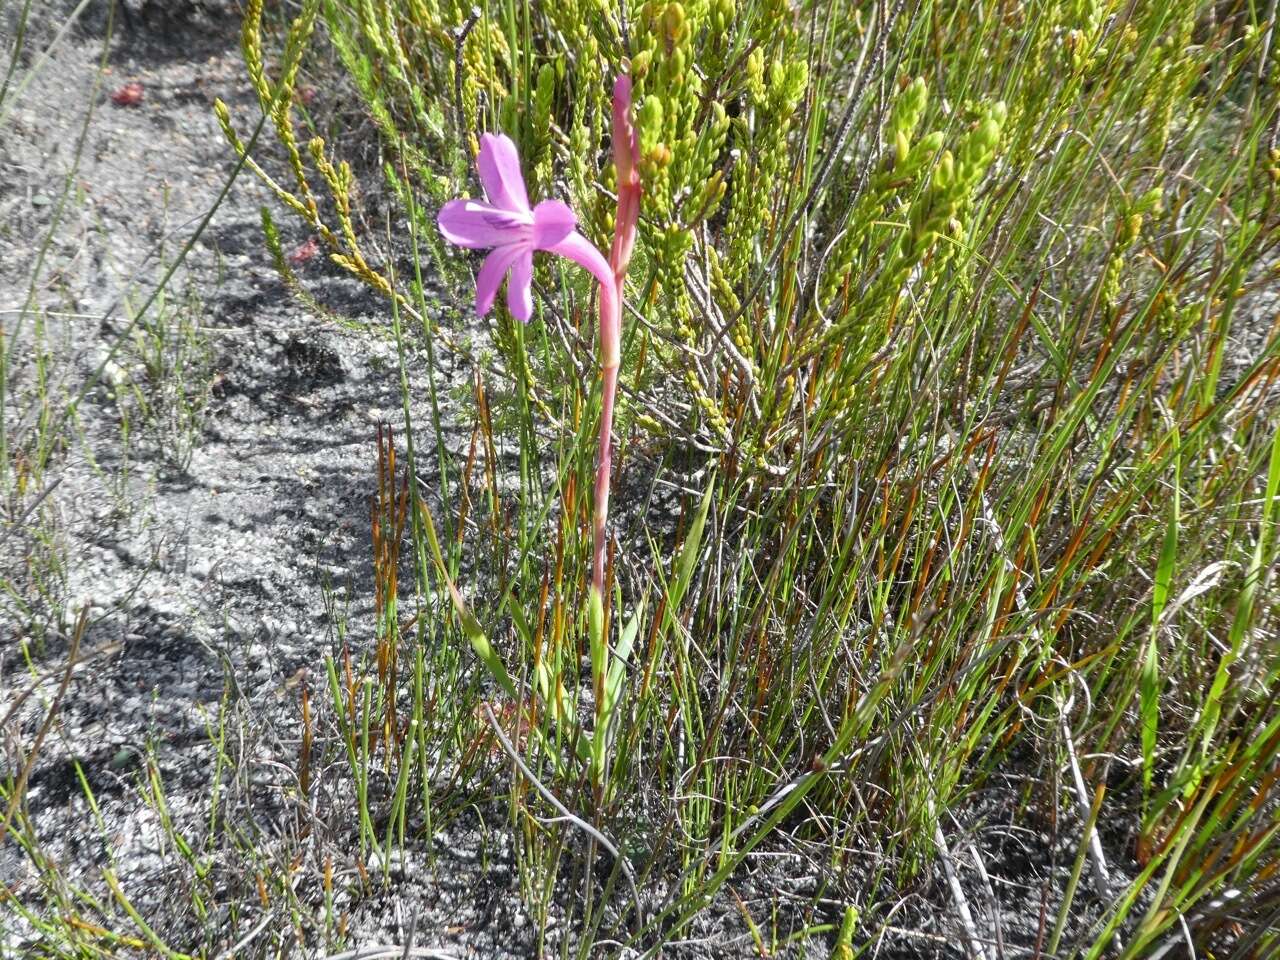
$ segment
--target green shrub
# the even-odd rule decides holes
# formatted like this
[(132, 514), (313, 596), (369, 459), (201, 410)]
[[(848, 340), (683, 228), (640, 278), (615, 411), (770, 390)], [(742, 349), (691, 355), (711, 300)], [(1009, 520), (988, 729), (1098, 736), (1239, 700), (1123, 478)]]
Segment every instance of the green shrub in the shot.
[[(415, 704), (442, 744), (470, 743), (486, 730), (482, 676), (503, 676), (528, 736), (524, 758), (569, 807), (631, 851), (641, 887), (669, 889), (649, 927), (673, 934), (778, 827), (820, 871), (831, 897), (858, 905), (859, 935), (873, 939), (902, 891), (937, 854), (945, 810), (963, 811), (978, 787), (1004, 785), (1021, 823), (1061, 811), (1080, 835), (1099, 794), (1115, 893), (1062, 949), (1076, 956), (1144, 956), (1190, 918), (1201, 950), (1231, 941), (1229, 918), (1213, 898), (1236, 889), (1229, 916), (1262, 925), (1279, 856), (1275, 770), (1280, 758), (1274, 570), (1280, 517), (1274, 250), (1280, 156), (1271, 142), (1277, 104), (1270, 27), (1255, 4), (1098, 0), (895, 4), (754, 0), (493, 2), (473, 21), (466, 4), (429, 0), (307, 0), (269, 70), (261, 50), (261, 1), (248, 3), (244, 39), (248, 68), (286, 161), (276, 194), (319, 235), (333, 260), (391, 298), (396, 320), (412, 318), (429, 348), (464, 349), (415, 274), (370, 256), (353, 214), (353, 176), (328, 142), (300, 143), (295, 84), (309, 39), (320, 22), (376, 127), (412, 251), (433, 256), (448, 285), (446, 319), (470, 311), (460, 257), (440, 249), (431, 218), (442, 199), (475, 189), (469, 169), (479, 131), (503, 130), (518, 142), (533, 197), (562, 196), (602, 247), (611, 230), (607, 89), (619, 70), (634, 76), (644, 192), (639, 247), (630, 272), (619, 473), (682, 491), (677, 530), (639, 502), (616, 530), (617, 637), (632, 642), (604, 785), (590, 786), (571, 746), (591, 722), (574, 671), (557, 669), (569, 709), (532, 709), (523, 679), (583, 655), (592, 429), (589, 291), (572, 275), (540, 263), (542, 323), (493, 323), (499, 383), (478, 389), (477, 435), (488, 451), (481, 502), (471, 504), (471, 470), (439, 447), (446, 553), (432, 562), (417, 519), (421, 622)], [(529, 900), (544, 911), (577, 833), (517, 777), (510, 794)], [(462, 550), (477, 598), (462, 620), (489, 667), (469, 665), (462, 625), (430, 590), (444, 568), (457, 580)], [(494, 442), (520, 450), (517, 494), (500, 494)], [(580, 906), (588, 925), (640, 926), (622, 898), (608, 919), (590, 894)], [(461, 503), (485, 513), (490, 532), (459, 539)], [(687, 536), (700, 492), (713, 486), (704, 536)], [(1063, 918), (1081, 906), (1073, 883), (1049, 907)], [(1077, 869), (1108, 870), (1082, 838)]]

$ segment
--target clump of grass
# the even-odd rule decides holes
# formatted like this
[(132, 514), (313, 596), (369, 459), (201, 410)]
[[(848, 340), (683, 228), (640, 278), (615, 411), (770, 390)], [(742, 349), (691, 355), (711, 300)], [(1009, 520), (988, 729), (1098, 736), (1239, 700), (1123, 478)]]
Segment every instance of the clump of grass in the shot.
[[(600, 400), (590, 367), (590, 291), (542, 265), (541, 323), (493, 323), (499, 380), (477, 378), (474, 436), (465, 456), (447, 450), (440, 421), (404, 424), (409, 471), (431, 458), (441, 479), (430, 495), (409, 483), (416, 634), (400, 638), (415, 662), (412, 698), (424, 709), (394, 759), (397, 811), (417, 784), (427, 805), (442, 756), (483, 793), (491, 755), (468, 749), (500, 715), (518, 760), (506, 788), (528, 898), (545, 921), (562, 882), (584, 891), (571, 907), (584, 942), (614, 938), (648, 950), (675, 936), (761, 848), (784, 844), (820, 878), (824, 899), (857, 909), (857, 929), (838, 933), (839, 950), (872, 945), (891, 923), (898, 898), (947, 863), (951, 815), (972, 823), (984, 792), (1021, 778), (1008, 800), (1017, 826), (1070, 837), (1069, 882), (1044, 881), (1044, 928), (995, 929), (1001, 942), (1078, 957), (1151, 955), (1185, 934), (1198, 953), (1274, 950), (1276, 765), (1280, 760), (1275, 596), (1280, 350), (1273, 313), (1277, 211), (1272, 22), (1257, 6), (1226, 3), (784, 3), (773, 0), (495, 5), (478, 15), (444, 0), (309, 1), (288, 33), (278, 69), (267, 69), (252, 3), (244, 29), (248, 68), (290, 165), (276, 195), (323, 239), (333, 260), (388, 295), (398, 343), (454, 348), (422, 279), (428, 254), (465, 304), (462, 263), (439, 250), (429, 215), (464, 174), (478, 131), (501, 129), (519, 142), (534, 194), (568, 198), (597, 243), (608, 238), (607, 79), (627, 69), (635, 80), (644, 198), (625, 339), (617, 477), (642, 493), (613, 533), (609, 690), (583, 681), (593, 424)], [(297, 143), (294, 82), (306, 43), (322, 20), (388, 150), (385, 177), (407, 227), (403, 260), (372, 261), (353, 212), (353, 178), (324, 142)], [(331, 670), (335, 709), (359, 721), (344, 728), (364, 819), (364, 743), (396, 691), (357, 662), (346, 680)], [(943, 888), (976, 951), (983, 938), (957, 876)], [(631, 907), (631, 878), (655, 900)]]
[(171, 293), (162, 289), (146, 313), (129, 317), (132, 340), (118, 368), (121, 372), (113, 391), (123, 422), (136, 418), (152, 448), (171, 469), (185, 473), (199, 444), (213, 381), (213, 352), (208, 334), (202, 322), (206, 304), (192, 281), (187, 280), (182, 288)]

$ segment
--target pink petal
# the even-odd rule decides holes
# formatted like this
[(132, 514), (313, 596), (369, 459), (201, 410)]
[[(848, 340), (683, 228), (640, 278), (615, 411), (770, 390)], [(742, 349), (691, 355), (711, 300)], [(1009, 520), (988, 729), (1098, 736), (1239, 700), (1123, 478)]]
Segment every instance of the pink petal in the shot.
[(502, 134), (495, 135), (486, 133), (482, 135), (480, 150), (477, 162), (480, 178), (489, 202), (498, 207), (526, 212), (530, 209), (516, 146), (510, 138)]
[(623, 73), (616, 76), (613, 91), (613, 108), (616, 116), (619, 112), (624, 114), (631, 108), (632, 86), (630, 75)]
[(503, 278), (512, 263), (523, 254), (528, 254), (527, 248), (519, 243), (496, 247), (486, 258), (476, 279), (476, 308), (478, 316), (484, 316), (490, 311)]
[(586, 269), (597, 279), (600, 289), (600, 329), (599, 356), (602, 367), (616, 366), (620, 362), (621, 330), (621, 290), (615, 279), (612, 268), (601, 253), (584, 237), (575, 231), (548, 250), (572, 260)]
[(576, 216), (566, 204), (557, 200), (544, 200), (533, 209), (533, 222), (532, 241), (535, 249), (546, 249), (565, 239), (576, 227)]
[(589, 271), (611, 295), (615, 286), (614, 274), (608, 262), (596, 247), (578, 232), (573, 231), (562, 240), (546, 248), (550, 252), (574, 261)]
[(532, 314), (532, 299), (531, 288), (533, 264), (532, 251), (527, 251), (516, 257), (509, 274), (507, 286), (507, 304), (512, 315), (522, 322), (528, 322)]
[(447, 241), (468, 248), (487, 248), (527, 240), (533, 220), (530, 215), (499, 208), (479, 201), (462, 199), (450, 201), (443, 206), (438, 216), (438, 226)]

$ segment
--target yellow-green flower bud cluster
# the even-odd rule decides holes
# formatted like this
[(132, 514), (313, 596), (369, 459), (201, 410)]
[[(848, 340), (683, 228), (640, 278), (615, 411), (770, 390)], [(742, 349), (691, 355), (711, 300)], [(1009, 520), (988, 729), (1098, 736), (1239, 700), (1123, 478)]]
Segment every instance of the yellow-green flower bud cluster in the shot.
[[(723, 174), (718, 168), (730, 127), (725, 105), (706, 96), (704, 79), (706, 65), (727, 54), (726, 29), (732, 23), (737, 9), (733, 0), (694, 0), (687, 2), (648, 0), (641, 7), (632, 30), (634, 52), (631, 63), (636, 109), (635, 116), (640, 153), (639, 168), (644, 187), (642, 236), (657, 274), (659, 320), (694, 352), (702, 331), (695, 329), (692, 299), (685, 281), (686, 264), (693, 248), (696, 226), (715, 214), (725, 191)], [(719, 405), (710, 397), (691, 364), (685, 369), (685, 382), (704, 417), (718, 433), (729, 429)]]
[(955, 152), (944, 151), (930, 176), (930, 182), (912, 206), (908, 216), (908, 230), (902, 240), (900, 271), (908, 271), (923, 258), (952, 220), (960, 216), (971, 201), (974, 192), (995, 156), (1007, 111), (1002, 101), (984, 106), (978, 119), (964, 135)]
[(1152, 187), (1136, 200), (1128, 205), (1127, 209), (1118, 220), (1114, 245), (1106, 263), (1100, 283), (1101, 301), (1110, 308), (1114, 307), (1120, 299), (1124, 270), (1128, 257), (1128, 252), (1139, 239), (1146, 216), (1162, 213), (1163, 207), (1163, 190), (1158, 187)]
[(1145, 138), (1147, 150), (1157, 158), (1164, 152), (1174, 125), (1177, 104), (1183, 101), (1184, 93), (1199, 75), (1203, 65), (1192, 53), (1192, 33), (1195, 22), (1194, 5), (1188, 5), (1189, 9), (1176, 19), (1169, 33), (1150, 50), (1143, 65), (1151, 78), (1146, 84), (1142, 107), (1147, 119)]
[[(696, 21), (690, 21), (690, 12), (699, 15), (701, 4), (690, 5), (662, 0), (648, 0), (641, 9), (636, 40), (638, 50), (632, 61), (637, 133), (640, 155), (639, 168), (644, 188), (642, 203), (649, 227), (645, 232), (653, 256), (662, 297), (657, 304), (663, 321), (688, 344), (693, 344), (691, 300), (684, 279), (684, 263), (692, 246), (693, 236), (678, 223), (676, 205), (677, 183), (676, 156), (693, 136), (700, 80), (688, 71), (693, 59), (692, 40)], [(682, 376), (700, 408), (713, 407), (691, 366), (686, 366)]]
[(643, 6), (641, 22), (646, 28), (636, 42), (642, 45), (631, 62), (640, 106), (636, 114), (641, 156), (640, 169), (645, 185), (645, 209), (651, 219), (686, 229), (713, 213), (724, 188), (714, 172), (728, 132), (728, 118), (721, 102), (703, 102), (703, 79), (691, 68), (695, 58), (695, 38), (704, 37), (707, 45), (720, 42), (713, 29), (715, 19), (733, 14), (733, 5), (707, 0), (692, 4), (651, 0)]
[[(886, 136), (896, 142), (882, 169), (874, 176), (828, 266), (820, 293), (825, 310), (829, 311), (856, 268), (863, 290), (834, 313), (824, 336), (828, 342), (839, 342), (844, 349), (860, 353), (877, 349), (889, 329), (860, 329), (861, 317), (869, 315), (892, 316), (892, 306), (912, 272), (925, 263), (943, 235), (958, 241), (963, 237), (965, 219), (980, 184), (998, 153), (1007, 112), (1003, 103), (988, 103), (976, 109), (976, 117), (952, 150), (941, 150), (943, 138), (937, 131), (911, 144), (906, 132), (918, 124), (922, 85), (906, 84), (900, 94), (908, 102), (892, 112)], [(935, 269), (949, 257), (951, 245), (931, 262)]]
[(546, 193), (552, 178), (552, 150), (553, 110), (556, 82), (556, 67), (551, 63), (543, 63), (538, 71), (532, 105), (532, 116), (529, 131), (531, 142), (528, 165), (535, 193), (541, 195)]
[(1264, 210), (1269, 213), (1275, 211), (1280, 201), (1280, 148), (1273, 147), (1268, 151), (1265, 163), (1265, 170), (1267, 178), (1266, 195)]
[(848, 219), (848, 226), (828, 258), (820, 290), (820, 302), (826, 306), (839, 296), (855, 272), (866, 265), (858, 252), (869, 247), (879, 249), (883, 241), (867, 244), (872, 235), (883, 235), (886, 207), (917, 194), (920, 178), (935, 160), (944, 143), (943, 131), (934, 131), (918, 139), (914, 139), (927, 110), (929, 90), (923, 77), (910, 81), (904, 81), (892, 106), (885, 136), (886, 146), (890, 148), (878, 170), (871, 176)]
[(1078, 73), (1086, 72), (1105, 58), (1105, 51), (1099, 47), (1100, 36), (1112, 7), (1114, 0), (1073, 0), (1066, 14), (1067, 22), (1074, 25), (1063, 35), (1063, 50), (1071, 69)]
[[(369, 266), (360, 246), (352, 220), (353, 173), (346, 162), (333, 163), (322, 138), (314, 137), (308, 143), (309, 166), (296, 138), (292, 111), (300, 62), (314, 28), (317, 6), (306, 7), (288, 27), (277, 79), (269, 78), (262, 56), (261, 29), (264, 0), (248, 0), (242, 31), (242, 47), (251, 84), (263, 109), (271, 119), (278, 140), (284, 149), (294, 182), (293, 189), (287, 188), (264, 170), (251, 155), (234, 128), (228, 107), (221, 100), (215, 102), (215, 114), (229, 143), (246, 164), (284, 204), (291, 208), (319, 235), (331, 260), (386, 296), (392, 293), (387, 279)], [(332, 199), (338, 229), (329, 226), (311, 180), (316, 172)], [(275, 230), (267, 230), (267, 243), (278, 265), (285, 263)]]
[[(476, 131), (482, 127), (479, 108), (483, 93), (491, 104), (500, 104), (508, 92), (502, 77), (509, 72), (510, 54), (505, 35), (499, 26), (485, 17), (477, 22), (465, 39), (463, 50), (462, 102), (464, 127), (474, 141)], [(478, 143), (469, 145), (473, 154), (478, 148)]]
[[(712, 295), (727, 316), (736, 316), (741, 310), (741, 303), (725, 274), (721, 255), (713, 246), (708, 251)], [(746, 317), (740, 317), (730, 333), (736, 347), (749, 364), (754, 375), (755, 367), (753, 361), (754, 347)]]
[(726, 274), (734, 284), (741, 284), (753, 267), (760, 265), (756, 247), (766, 235), (775, 213), (774, 203), (781, 194), (780, 180), (789, 173), (789, 136), (793, 119), (807, 88), (808, 79), (807, 64), (802, 60), (774, 59), (766, 65), (763, 49), (758, 47), (749, 57), (746, 66), (747, 109), (734, 125), (734, 141), (739, 154), (732, 176), (734, 186), (727, 226), (729, 256), (726, 265)]
[[(598, 0), (565, 0), (546, 7), (547, 15), (575, 52), (571, 77), (566, 69), (563, 78), (559, 68), (564, 61), (557, 61), (556, 81), (573, 84), (564, 94), (571, 108), (567, 126), (567, 149), (556, 158), (570, 187), (569, 203), (579, 214), (580, 229), (597, 245), (606, 246), (612, 231), (613, 201), (597, 189), (597, 181), (608, 178), (611, 167), (600, 167), (601, 147), (605, 140), (609, 114), (605, 96), (607, 85), (599, 42), (586, 26), (592, 17), (600, 17)], [(551, 127), (548, 123), (546, 131), (550, 136)]]
[(733, 34), (737, 12), (737, 0), (708, 0), (705, 20), (706, 24), (706, 41), (699, 54), (699, 64), (707, 76), (719, 76), (728, 64), (730, 54), (733, 49)]
[(889, 128), (891, 141), (898, 150), (898, 159), (902, 159), (908, 151), (911, 138), (915, 135), (927, 107), (928, 95), (927, 84), (922, 76), (906, 84), (895, 99), (890, 112)]

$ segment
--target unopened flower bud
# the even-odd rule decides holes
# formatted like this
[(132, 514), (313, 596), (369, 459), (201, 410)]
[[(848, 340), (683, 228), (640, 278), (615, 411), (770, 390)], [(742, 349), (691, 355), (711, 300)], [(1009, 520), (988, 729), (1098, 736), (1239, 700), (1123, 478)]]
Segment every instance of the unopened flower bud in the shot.
[(1121, 237), (1122, 245), (1127, 246), (1133, 243), (1139, 237), (1143, 222), (1143, 215), (1135, 213), (1126, 218)]
[(1135, 211), (1139, 213), (1145, 213), (1158, 214), (1163, 212), (1163, 190), (1159, 187), (1153, 187), (1140, 198), (1135, 207)]
[(940, 158), (934, 173), (934, 183), (940, 188), (945, 188), (955, 181), (955, 162), (951, 151), (945, 151)]
[(683, 76), (685, 69), (685, 54), (683, 48), (676, 48), (672, 52), (668, 61), (671, 79), (678, 82)]

